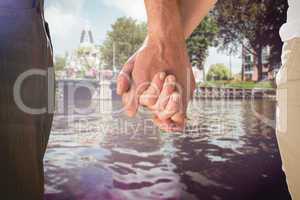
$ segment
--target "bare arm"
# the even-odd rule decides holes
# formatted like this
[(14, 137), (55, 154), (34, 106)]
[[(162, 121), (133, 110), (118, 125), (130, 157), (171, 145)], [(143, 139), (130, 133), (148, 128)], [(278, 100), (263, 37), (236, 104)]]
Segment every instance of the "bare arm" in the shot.
[[(185, 116), (187, 106), (195, 86), (194, 78), (192, 74), (192, 70), (187, 51), (182, 23), (179, 0), (145, 0), (145, 2), (148, 18), (148, 40), (143, 48), (138, 53), (135, 57), (132, 63), (132, 70), (128, 70), (131, 75), (131, 81), (130, 83), (126, 76), (119, 76), (118, 83), (122, 83), (122, 80), (126, 85), (126, 92), (122, 97), (126, 112), (130, 116), (134, 116), (136, 113), (141, 102), (139, 97), (144, 94), (148, 89), (153, 78), (159, 73), (165, 72), (168, 75), (173, 76), (172, 80), (176, 85), (177, 96), (181, 98), (180, 102), (176, 100), (177, 114), (168, 116), (172, 121), (167, 122), (170, 126), (174, 121), (178, 126), (182, 126)], [(176, 87), (171, 84), (170, 86), (169, 81), (161, 91), (155, 90), (153, 101), (145, 106), (152, 110), (154, 114), (158, 116), (160, 120), (165, 120), (165, 116), (158, 115), (163, 112), (163, 108), (168, 98), (169, 100), (169, 91), (168, 86)]]
[[(170, 75), (173, 75), (180, 90), (176, 87), (176, 91), (178, 91), (181, 98), (181, 106), (179, 106), (178, 113), (169, 118), (166, 123), (169, 125), (173, 123), (182, 127), (188, 103), (191, 98), (195, 86), (195, 82), (187, 52), (185, 41), (208, 13), (213, 6), (216, 0), (145, 0), (145, 4), (148, 17), (148, 37), (143, 46), (134, 56), (132, 56), (124, 66), (118, 78), (117, 91), (119, 95), (122, 95), (124, 105), (129, 116), (135, 115), (139, 105), (139, 95), (147, 91), (144, 83), (150, 83), (153, 77), (160, 72), (165, 72)], [(162, 89), (161, 94), (155, 94), (151, 103), (147, 104), (142, 104), (152, 110), (154, 105), (154, 113), (162, 113), (156, 105), (160, 105), (160, 96), (165, 92)], [(159, 115), (157, 115), (158, 119), (165, 120)], [(157, 121), (156, 124), (158, 125), (163, 121)], [(134, 98), (134, 102), (129, 100)], [(172, 93), (171, 90), (167, 92)], [(138, 86), (143, 85), (143, 87)]]
[[(168, 6), (172, 5), (170, 8), (170, 13), (174, 7), (174, 2), (178, 2), (175, 6), (177, 10), (179, 6), (179, 8), (181, 21), (181, 25), (184, 33), (185, 38), (188, 38), (204, 18), (214, 6), (217, 1), (218, 0), (171, 0), (171, 2), (167, 2), (168, 4), (160, 2), (160, 3), (156, 1), (152, 2), (153, 3), (145, 1), (146, 8), (147, 10), (151, 9), (155, 9), (155, 7), (150, 4), (156, 4), (156, 10), (157, 9), (164, 7), (166, 14), (167, 16), (168, 14), (166, 10)], [(170, 21), (173, 17), (172, 12), (169, 17), (169, 22), (169, 23), (173, 23), (175, 21)], [(149, 16), (149, 12), (148, 14), (148, 18), (152, 19), (157, 17), (155, 16)], [(147, 4), (148, 6), (153, 8), (147, 8)], [(155, 12), (159, 12), (159, 10), (157, 11), (153, 11)]]
[(178, 42), (178, 40), (184, 41), (184, 32), (182, 28), (182, 22), (180, 10), (180, 5), (179, 0), (145, 0), (145, 5), (147, 13), (148, 23), (148, 42), (151, 42), (151, 40), (158, 40), (162, 42)]
[[(181, 22), (184, 38), (187, 39), (198, 25), (199, 25), (202, 20), (209, 12), (213, 7), (217, 0), (169, 0), (169, 3), (173, 3), (172, 7), (179, 7), (180, 13)], [(134, 67), (135, 59), (137, 55), (148, 43), (146, 38), (144, 45), (139, 51), (134, 54), (125, 64), (122, 69), (122, 73), (120, 74), (118, 83), (117, 92), (121, 95), (125, 93), (130, 88), (129, 82), (129, 78)], [(159, 7), (162, 2), (157, 1), (153, 0), (153, 2), (145, 1), (145, 5), (149, 5), (147, 9), (155, 9), (154, 6), (158, 6)], [(177, 5), (174, 5), (174, 2), (177, 2)], [(172, 14), (168, 14), (171, 15), (170, 19), (172, 19)], [(153, 5), (151, 4), (157, 3), (157, 5)], [(149, 18), (149, 13), (148, 16)]]
[(185, 36), (187, 38), (191, 35), (194, 30), (214, 6), (217, 1), (218, 0), (180, 0), (180, 7), (182, 19), (182, 23)]

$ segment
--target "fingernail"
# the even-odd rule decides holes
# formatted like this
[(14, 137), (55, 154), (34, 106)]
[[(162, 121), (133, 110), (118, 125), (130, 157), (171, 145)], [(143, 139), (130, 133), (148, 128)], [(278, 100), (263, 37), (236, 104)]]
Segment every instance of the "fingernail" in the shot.
[(159, 77), (161, 81), (162, 79), (162, 82), (165, 78), (166, 74), (165, 72), (161, 72)]
[(168, 77), (168, 82), (175, 82), (176, 79), (175, 76), (171, 75), (169, 76)]

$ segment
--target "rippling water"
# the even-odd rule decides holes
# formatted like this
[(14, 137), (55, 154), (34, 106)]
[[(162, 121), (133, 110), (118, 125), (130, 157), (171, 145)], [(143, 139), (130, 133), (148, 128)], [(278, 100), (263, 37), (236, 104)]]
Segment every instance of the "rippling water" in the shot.
[[(120, 114), (104, 114), (96, 113), (85, 116), (75, 115), (69, 117), (58, 115), (55, 118), (53, 130), (45, 160), (46, 192), (45, 199), (50, 200), (169, 200), (261, 200), (288, 200), (289, 198), (283, 173), (274, 129), (275, 102), (269, 101), (194, 101), (190, 108), (190, 120), (187, 133), (183, 134), (176, 134), (162, 133), (153, 126), (147, 113), (141, 114), (136, 119), (129, 119)], [(103, 107), (106, 111), (117, 110), (120, 106), (120, 102), (103, 102)]]

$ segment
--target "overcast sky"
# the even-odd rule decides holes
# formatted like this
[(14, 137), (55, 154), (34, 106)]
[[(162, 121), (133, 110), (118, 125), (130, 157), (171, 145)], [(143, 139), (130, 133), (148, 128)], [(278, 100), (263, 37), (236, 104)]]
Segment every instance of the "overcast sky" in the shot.
[[(46, 0), (46, 18), (50, 25), (55, 54), (63, 54), (71, 51), (78, 46), (80, 38), (81, 30), (88, 25), (92, 29), (96, 42), (100, 44), (105, 38), (105, 33), (109, 30), (111, 25), (118, 17), (129, 16), (142, 21), (146, 21), (146, 15), (143, 0)], [(209, 56), (204, 68), (208, 69), (210, 65), (217, 63), (223, 63), (229, 67), (229, 57), (223, 53), (218, 53), (216, 49), (210, 48)], [(238, 56), (232, 58), (232, 64), (234, 73), (240, 72), (241, 68), (241, 60)]]

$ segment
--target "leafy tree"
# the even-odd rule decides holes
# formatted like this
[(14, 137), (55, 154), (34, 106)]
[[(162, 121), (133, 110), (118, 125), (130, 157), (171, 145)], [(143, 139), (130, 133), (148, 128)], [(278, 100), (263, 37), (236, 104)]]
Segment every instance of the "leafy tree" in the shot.
[(271, 52), (270, 62), (272, 66), (277, 64), (281, 62), (282, 44), (282, 43), (281, 39), (279, 35), (279, 31), (281, 27), (286, 21), (286, 17), (288, 6), (288, 1), (284, 0), (275, 0), (277, 1), (272, 1), (268, 3), (266, 8), (268, 12), (266, 14), (264, 20), (265, 26), (270, 27), (266, 30), (264, 38), (268, 41), (267, 42), (271, 47)]
[(218, 31), (218, 26), (215, 19), (211, 16), (207, 16), (202, 22), (196, 29), (192, 34), (190, 38), (187, 40), (187, 44), (188, 50), (191, 60), (193, 66), (197, 66), (198, 69), (203, 69), (203, 67), (205, 60), (208, 55), (208, 48), (211, 46), (215, 46), (215, 39), (217, 35)]
[(260, 81), (262, 77), (262, 52), (264, 47), (269, 46), (271, 47), (272, 56), (270, 60), (272, 64), (278, 63), (280, 60), (281, 48), (282, 44), (279, 35), (279, 29), (286, 19), (287, 1), (283, 0), (228, 0), (224, 1), (218, 1), (214, 14), (219, 25), (220, 31), (218, 37), (223, 49), (230, 48), (234, 48), (236, 51), (242, 44), (246, 48), (248, 52), (254, 55), (257, 59), (257, 63), (259, 79)]
[(105, 40), (100, 48), (102, 60), (105, 64), (105, 67), (112, 69), (114, 64), (118, 69), (126, 62), (128, 58), (138, 50), (142, 44), (147, 34), (147, 28), (146, 23), (139, 23), (131, 18), (123, 17), (118, 19), (112, 26), (112, 30), (108, 32)]
[[(99, 64), (96, 63), (96, 57), (93, 59), (89, 59), (90, 56), (94, 49), (94, 47), (90, 46), (83, 46), (81, 47), (80, 47), (75, 50), (76, 56), (78, 58), (79, 64), (86, 68), (87, 71), (93, 67), (99, 68)], [(93, 53), (97, 53), (99, 52), (95, 52)], [(98, 54), (97, 55), (98, 57)]]
[(66, 56), (55, 56), (55, 58), (54, 67), (55, 71), (63, 71), (66, 65)]
[(227, 67), (223, 64), (217, 64), (210, 66), (210, 68), (207, 74), (207, 77), (206, 77), (208, 81), (213, 80), (229, 80), (230, 78), (230, 71), (228, 67)]

